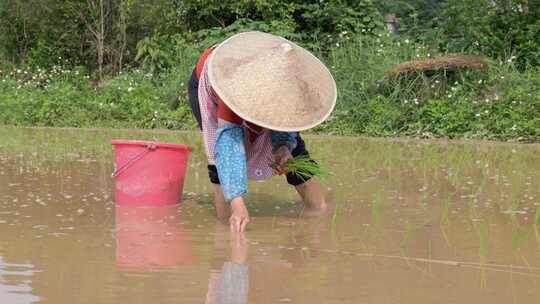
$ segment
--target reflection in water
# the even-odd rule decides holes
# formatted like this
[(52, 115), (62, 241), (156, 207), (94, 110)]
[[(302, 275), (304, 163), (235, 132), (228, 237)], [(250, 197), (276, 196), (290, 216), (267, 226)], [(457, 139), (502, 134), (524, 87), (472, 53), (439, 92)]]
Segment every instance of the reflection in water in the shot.
[(193, 264), (193, 252), (191, 246), (186, 239), (182, 227), (180, 209), (176, 206), (138, 207), (116, 206), (116, 264), (121, 267), (125, 267), (141, 269), (152, 267), (169, 267), (187, 265)]
[[(291, 277), (295, 271), (302, 271), (305, 264), (319, 255), (320, 245), (320, 236), (329, 225), (330, 218), (324, 216), (320, 218), (301, 218), (297, 220), (302, 222), (303, 228), (293, 233), (292, 237), (277, 249), (274, 243), (247, 240), (245, 233), (230, 233), (227, 226), (217, 222), (214, 237), (214, 253), (205, 304), (233, 304), (279, 302), (290, 302), (294, 296), (294, 291), (289, 284)], [(254, 251), (251, 258), (249, 254), (250, 249)]]
[(30, 264), (10, 264), (5, 262), (0, 255), (0, 303), (13, 304), (25, 304), (34, 303), (40, 300), (40, 298), (32, 294), (32, 289), (30, 285), (34, 271), (34, 266)]
[[(248, 243), (244, 233), (230, 233), (230, 260), (224, 262), (222, 268), (216, 271), (212, 271), (210, 275), (209, 288), (206, 298), (206, 304), (240, 304), (247, 303), (249, 288), (249, 267), (246, 263), (248, 252)], [(218, 234), (216, 236), (216, 249), (222, 245), (218, 243), (226, 240), (226, 234)]]

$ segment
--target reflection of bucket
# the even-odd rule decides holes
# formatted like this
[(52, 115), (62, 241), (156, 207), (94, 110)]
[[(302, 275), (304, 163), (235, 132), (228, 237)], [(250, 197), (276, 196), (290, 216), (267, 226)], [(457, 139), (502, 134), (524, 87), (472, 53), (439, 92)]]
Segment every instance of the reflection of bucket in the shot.
[(177, 206), (136, 207), (118, 206), (116, 209), (116, 239), (117, 243), (116, 252), (116, 265), (122, 267), (143, 269), (151, 267), (168, 267), (186, 265), (191, 265), (193, 262), (193, 252), (191, 246), (185, 238)]
[(145, 141), (112, 140), (112, 144), (115, 148), (115, 171), (113, 175), (116, 181), (116, 202), (120, 205), (162, 205), (175, 204), (181, 201), (183, 186), (189, 154), (192, 148), (182, 145)]

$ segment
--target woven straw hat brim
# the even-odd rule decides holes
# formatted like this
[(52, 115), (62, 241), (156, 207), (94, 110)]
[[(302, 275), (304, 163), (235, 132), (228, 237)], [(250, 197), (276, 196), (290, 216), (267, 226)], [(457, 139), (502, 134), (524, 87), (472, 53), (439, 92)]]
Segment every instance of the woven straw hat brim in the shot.
[(308, 51), (284, 38), (261, 32), (245, 32), (233, 36), (221, 43), (212, 53), (208, 60), (208, 75), (211, 86), (227, 106), (243, 119), (268, 129), (288, 132), (305, 130), (315, 127), (327, 119), (335, 107), (337, 95), (336, 84), (330, 72), (322, 62)]

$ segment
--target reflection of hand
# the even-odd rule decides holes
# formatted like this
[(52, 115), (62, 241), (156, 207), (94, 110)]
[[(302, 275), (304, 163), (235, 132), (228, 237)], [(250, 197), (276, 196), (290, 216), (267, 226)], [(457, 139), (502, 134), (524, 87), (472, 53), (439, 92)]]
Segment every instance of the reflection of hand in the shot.
[(243, 232), (236, 232), (231, 234), (231, 262), (238, 264), (243, 264), (246, 262), (248, 249), (248, 242)]
[(239, 233), (245, 231), (246, 226), (250, 221), (249, 214), (245, 205), (244, 201), (242, 197), (237, 197), (231, 201), (232, 214), (229, 220), (230, 228), (231, 232), (235, 233)]
[(286, 168), (282, 166), (289, 160), (293, 158), (288, 146), (284, 145), (274, 151), (274, 160), (276, 165), (273, 169), (275, 174), (279, 174), (280, 175), (284, 174), (288, 172)]

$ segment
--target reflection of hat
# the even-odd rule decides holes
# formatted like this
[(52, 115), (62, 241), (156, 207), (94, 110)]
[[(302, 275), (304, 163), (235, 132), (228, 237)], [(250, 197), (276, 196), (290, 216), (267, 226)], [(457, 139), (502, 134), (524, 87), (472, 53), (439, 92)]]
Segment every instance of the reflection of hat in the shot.
[(244, 32), (231, 37), (219, 45), (213, 52), (209, 59), (208, 66), (208, 74), (211, 86), (217, 94), (229, 108), (242, 118), (253, 123), (266, 128), (279, 131), (299, 131), (311, 128), (323, 122), (330, 114), (335, 106), (337, 94), (335, 81), (326, 66), (308, 51), (289, 41), (284, 38), (261, 32)]

